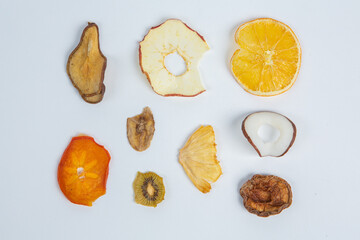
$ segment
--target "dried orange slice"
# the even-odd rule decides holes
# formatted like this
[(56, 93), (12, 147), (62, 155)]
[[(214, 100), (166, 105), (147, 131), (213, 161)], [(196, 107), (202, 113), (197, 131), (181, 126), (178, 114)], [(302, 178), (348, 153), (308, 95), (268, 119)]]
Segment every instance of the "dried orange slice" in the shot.
[(58, 182), (61, 190), (64, 194), (72, 203), (89, 206), (98, 198), (106, 193), (106, 183), (108, 175), (108, 169), (110, 158), (111, 158), (107, 150), (102, 146), (96, 143), (92, 137), (86, 136), (79, 136), (73, 138), (63, 154), (58, 167)]
[(297, 77), (300, 68), (301, 58), (301, 50), (299, 41), (293, 31), (285, 24), (276, 20), (267, 18), (253, 20), (242, 25), (237, 30), (235, 36), (235, 41), (241, 47), (234, 54), (231, 60), (231, 69), (234, 76), (240, 85), (249, 93), (260, 96), (271, 96), (280, 94), (288, 90), (294, 83)]
[(206, 193), (210, 191), (211, 187), (209, 182), (214, 183), (221, 176), (222, 172), (221, 167), (217, 159), (216, 154), (215, 134), (212, 126), (208, 125), (209, 126), (202, 126), (193, 133), (186, 143), (184, 147), (180, 150), (179, 159), (180, 164), (182, 165), (186, 173), (193, 183), (201, 192)]

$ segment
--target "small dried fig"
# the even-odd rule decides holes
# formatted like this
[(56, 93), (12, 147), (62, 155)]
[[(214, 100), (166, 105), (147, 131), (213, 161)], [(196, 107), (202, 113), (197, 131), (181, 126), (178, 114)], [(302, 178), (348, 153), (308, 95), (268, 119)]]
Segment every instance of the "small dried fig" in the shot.
[(154, 120), (153, 115), (149, 107), (145, 107), (142, 113), (136, 116), (127, 119), (127, 136), (130, 144), (135, 150), (140, 152), (146, 150), (150, 145), (154, 134), (155, 128), (154, 126), (155, 124)]
[(275, 215), (280, 213), (283, 209), (287, 208), (291, 205), (292, 201), (292, 193), (290, 185), (283, 179), (279, 177), (271, 175), (255, 175), (243, 185), (240, 190), (240, 195), (242, 196), (244, 205), (247, 210), (251, 213), (255, 214), (261, 217), (267, 217), (271, 215)]

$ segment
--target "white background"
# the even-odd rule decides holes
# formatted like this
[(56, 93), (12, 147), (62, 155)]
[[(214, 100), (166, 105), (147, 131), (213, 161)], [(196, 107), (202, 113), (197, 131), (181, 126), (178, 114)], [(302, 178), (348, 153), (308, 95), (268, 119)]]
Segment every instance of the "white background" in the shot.
[[(0, 79), (1, 83), (0, 104), (0, 170), (0, 239), (240, 239), (358, 239), (360, 200), (359, 122), (360, 54), (360, 7), (357, 1), (241, 1), (197, 1), (193, 0), (165, 1), (47, 1), (14, 1), (0, 0)], [(250, 95), (239, 86), (230, 73), (229, 61), (235, 49), (234, 32), (241, 23), (260, 17), (271, 17), (287, 23), (298, 36), (302, 47), (302, 64), (298, 80), (288, 92), (277, 97), (263, 98)], [(138, 62), (138, 43), (152, 26), (160, 24), (168, 18), (179, 18), (203, 35), (211, 48), (202, 59), (200, 69), (207, 91), (194, 98), (164, 98), (154, 93), (140, 69)], [(107, 148), (112, 156), (106, 194), (97, 200), (92, 208), (71, 204), (59, 190), (56, 177), (57, 166), (64, 150), (72, 137), (80, 133), (89, 134)], [(99, 25), (101, 48), (108, 61), (105, 77), (106, 92), (102, 103), (93, 106), (83, 101), (65, 73), (67, 58), (77, 44), (87, 21), (93, 21)], [(214, 127), (223, 174), (208, 194), (203, 194), (195, 188), (178, 162), (178, 152), (192, 132), (202, 124), (210, 124)], [(260, 158), (243, 136), (239, 126), (246, 115), (259, 110), (276, 111), (289, 117), (297, 125), (298, 135), (293, 146), (285, 156), (280, 158)], [(276, 216), (261, 218), (247, 212), (243, 206), (239, 191), (240, 186), (255, 173), (272, 174), (285, 178), (293, 187), (293, 205)], [(165, 200), (155, 209), (134, 204), (132, 184), (137, 171), (154, 171), (164, 178), (166, 190)], [(126, 135), (126, 119), (141, 112), (144, 106), (151, 106), (156, 123), (156, 130), (150, 149), (141, 153), (134, 151), (128, 143)]]

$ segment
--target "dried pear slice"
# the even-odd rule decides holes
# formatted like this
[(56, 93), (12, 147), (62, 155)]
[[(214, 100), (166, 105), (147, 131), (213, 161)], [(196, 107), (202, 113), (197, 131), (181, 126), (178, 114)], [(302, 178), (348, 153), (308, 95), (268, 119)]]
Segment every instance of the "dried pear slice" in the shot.
[(79, 44), (70, 55), (67, 64), (67, 73), (73, 84), (77, 89), (84, 100), (89, 103), (97, 103), (102, 100), (105, 90), (105, 86), (103, 83), (107, 60), (100, 50), (99, 39), (99, 33), (98, 26), (94, 23), (88, 23), (88, 26), (83, 31)]
[(206, 193), (210, 191), (211, 187), (209, 182), (214, 183), (221, 176), (222, 172), (221, 167), (218, 160), (217, 161), (216, 152), (215, 135), (212, 126), (208, 125), (209, 126), (202, 126), (193, 133), (186, 143), (184, 147), (180, 150), (179, 159), (180, 164), (182, 165), (186, 173), (193, 183), (201, 192)]
[(150, 145), (154, 134), (155, 128), (155, 124), (154, 120), (153, 115), (149, 107), (145, 107), (142, 113), (133, 117), (127, 119), (127, 134), (128, 140), (130, 144), (136, 151), (141, 151), (139, 152), (146, 150)]
[(142, 205), (146, 206), (155, 207), (164, 200), (165, 190), (164, 184), (163, 182), (163, 178), (159, 176), (153, 172), (148, 172), (144, 173), (138, 172), (133, 184), (134, 191), (135, 195), (135, 202)]
[(84, 100), (89, 103), (96, 103), (100, 102), (103, 99), (105, 88), (104, 84), (102, 90), (98, 93), (94, 95), (83, 95)]

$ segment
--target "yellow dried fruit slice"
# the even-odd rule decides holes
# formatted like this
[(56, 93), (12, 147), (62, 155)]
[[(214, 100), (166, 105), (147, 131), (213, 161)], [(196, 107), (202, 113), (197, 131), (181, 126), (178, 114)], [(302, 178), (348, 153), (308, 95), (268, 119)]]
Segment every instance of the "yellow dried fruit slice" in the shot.
[[(158, 94), (164, 96), (173, 96), (192, 97), (200, 94), (205, 91), (198, 68), (198, 66), (203, 54), (210, 49), (204, 38), (198, 33), (180, 20), (176, 19), (169, 19), (158, 26), (151, 28), (148, 33), (140, 43), (139, 52), (139, 61), (142, 71), (146, 76), (154, 91)], [(182, 57), (186, 64), (186, 71), (182, 74), (177, 76), (171, 73), (165, 66), (165, 60), (166, 56), (176, 52)]]
[(221, 167), (217, 159), (216, 152), (215, 135), (212, 126), (208, 125), (209, 126), (202, 126), (194, 132), (188, 140), (185, 145), (180, 151), (179, 157), (179, 161), (186, 173), (193, 183), (201, 192), (206, 193), (210, 191), (211, 187), (210, 183), (215, 182), (221, 176), (222, 172)]
[(142, 113), (133, 117), (127, 119), (127, 134), (128, 140), (131, 146), (137, 151), (143, 151), (150, 147), (151, 141), (153, 137), (155, 129), (155, 124), (154, 120), (153, 115), (149, 107), (145, 107)]
[(105, 86), (103, 83), (107, 60), (100, 50), (99, 39), (99, 31), (97, 25), (94, 23), (89, 23), (82, 33), (81, 39), (78, 45), (69, 56), (67, 67), (67, 72), (75, 88), (77, 89), (84, 100), (90, 103), (97, 103), (102, 100), (105, 90)]
[(235, 41), (241, 47), (233, 55), (231, 62), (231, 70), (238, 83), (249, 93), (260, 96), (271, 96), (280, 94), (288, 90), (294, 83), (297, 77), (300, 68), (301, 58), (301, 49), (299, 41), (293, 31), (285, 24), (276, 20), (267, 18), (253, 20), (242, 25), (237, 30), (235, 36)]
[(153, 172), (148, 172), (144, 173), (138, 172), (136, 177), (133, 183), (133, 187), (135, 195), (135, 202), (142, 205), (146, 206), (155, 207), (164, 200), (165, 190), (164, 184), (163, 182), (163, 178)]

